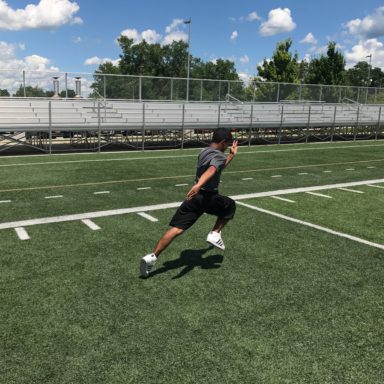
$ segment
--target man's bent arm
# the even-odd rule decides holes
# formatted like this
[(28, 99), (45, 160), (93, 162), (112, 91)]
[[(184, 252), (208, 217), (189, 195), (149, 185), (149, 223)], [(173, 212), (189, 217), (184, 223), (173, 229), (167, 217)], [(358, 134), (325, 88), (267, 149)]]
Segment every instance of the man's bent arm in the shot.
[(203, 173), (196, 184), (191, 188), (187, 194), (187, 200), (190, 200), (195, 197), (202, 187), (204, 185), (213, 177), (216, 172), (216, 167), (212, 165)]

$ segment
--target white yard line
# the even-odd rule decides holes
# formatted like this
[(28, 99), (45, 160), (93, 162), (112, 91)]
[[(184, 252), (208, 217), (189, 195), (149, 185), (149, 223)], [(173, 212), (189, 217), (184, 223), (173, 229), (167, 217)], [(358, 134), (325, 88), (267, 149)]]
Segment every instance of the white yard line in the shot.
[(11, 203), (11, 200), (3, 200), (1, 201), (0, 202), (1, 203)]
[(100, 230), (101, 228), (92, 221), (89, 219), (85, 219), (81, 220), (81, 221), (92, 230)]
[(271, 198), (277, 199), (283, 201), (291, 203), (295, 203), (297, 201), (295, 201), (288, 199), (277, 196), (271, 196)]
[(279, 178), (283, 176), (281, 175), (274, 175), (270, 177), (274, 178)]
[(305, 193), (316, 196), (326, 198), (332, 199), (332, 196), (322, 194), (314, 192), (305, 192)]
[(97, 192), (92, 193), (96, 195), (103, 194), (110, 194), (110, 191), (99, 191)]
[(328, 170), (324, 170), (323, 173), (331, 173), (334, 171)]
[[(54, 223), (73, 221), (118, 215), (159, 210), (175, 208), (179, 206), (182, 202), (175, 202), (163, 204), (126, 208), (113, 210), (91, 212), (78, 214), (40, 218), (10, 222), (0, 223), (0, 230), (12, 228)], [(230, 197), (236, 201), (261, 197), (276, 196), (297, 193), (317, 191), (337, 188), (342, 187), (348, 187), (362, 185), (375, 184), (384, 183), (384, 179), (375, 179), (373, 180), (369, 180), (345, 183), (317, 186), (288, 189), (254, 193), (250, 194), (234, 195)]]
[(299, 175), (308, 175), (308, 173), (304, 172), (300, 173), (297, 174)]
[(184, 184), (177, 184), (174, 186), (178, 187), (187, 186), (189, 185), (186, 183), (182, 183)]
[(141, 187), (137, 188), (137, 190), (148, 190), (152, 188), (150, 187)]
[(349, 189), (347, 188), (339, 187), (341, 188), (336, 188), (343, 191), (345, 191), (354, 193), (363, 194), (365, 193), (362, 191)]
[(22, 227), (16, 227), (15, 229), (16, 233), (20, 240), (29, 240), (30, 238), (28, 234), (24, 228)]
[(137, 214), (142, 217), (152, 222), (158, 222), (158, 219), (144, 212), (138, 212)]
[(53, 196), (46, 196), (45, 199), (52, 199), (63, 198), (63, 195), (57, 195)]
[(245, 181), (249, 180), (253, 180), (253, 178), (251, 177), (247, 177), (249, 178), (242, 178), (241, 180)]
[(384, 250), (384, 245), (371, 242), (358, 237), (347, 234), (341, 232), (335, 231), (331, 229), (304, 221), (300, 220), (284, 215), (271, 211), (267, 210), (251, 205), (240, 202), (236, 203), (247, 208), (254, 210), (274, 216), (284, 220), (290, 221), (299, 224), (306, 226), (325, 232), (357, 242), (374, 247)]
[(384, 186), (380, 186), (376, 185), (367, 184), (367, 186), (372, 187), (384, 189)]
[(377, 167), (374, 166), (368, 166), (367, 169), (373, 169)]
[(353, 171), (356, 169), (352, 168), (348, 168), (348, 169), (345, 170), (347, 171)]

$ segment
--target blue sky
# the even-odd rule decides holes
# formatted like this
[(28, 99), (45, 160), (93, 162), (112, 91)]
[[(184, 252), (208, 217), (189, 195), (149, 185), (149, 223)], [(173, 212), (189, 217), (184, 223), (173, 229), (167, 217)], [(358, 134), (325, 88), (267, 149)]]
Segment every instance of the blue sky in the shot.
[(271, 56), (277, 42), (289, 37), (293, 38), (293, 50), (298, 52), (300, 59), (308, 58), (319, 55), (330, 40), (337, 41), (350, 67), (372, 53), (372, 65), (384, 68), (384, 1), (328, 0), (316, 1), (306, 0), (240, 0), (236, 1), (228, 0), (144, 0), (140, 1), (120, 0), (99, 1), (93, 0), (7, 0), (0, 0), (0, 69), (82, 72), (93, 72), (104, 59), (117, 60), (121, 51), (115, 40), (123, 32), (139, 41), (144, 37), (149, 41), (162, 43), (176, 39), (186, 39), (188, 30), (181, 20), (191, 17), (191, 53), (206, 61), (224, 58), (233, 60), (243, 79), (256, 74), (256, 64)]

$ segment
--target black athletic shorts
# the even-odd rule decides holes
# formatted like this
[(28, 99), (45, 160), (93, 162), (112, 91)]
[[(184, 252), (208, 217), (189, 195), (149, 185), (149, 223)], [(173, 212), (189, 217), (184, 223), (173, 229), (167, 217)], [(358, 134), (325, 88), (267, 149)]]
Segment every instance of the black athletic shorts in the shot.
[(185, 230), (192, 226), (198, 219), (201, 215), (205, 213), (217, 216), (219, 218), (231, 220), (234, 216), (236, 209), (235, 201), (226, 196), (221, 195), (215, 192), (200, 191), (192, 200), (185, 200), (177, 210), (170, 222), (170, 226)]

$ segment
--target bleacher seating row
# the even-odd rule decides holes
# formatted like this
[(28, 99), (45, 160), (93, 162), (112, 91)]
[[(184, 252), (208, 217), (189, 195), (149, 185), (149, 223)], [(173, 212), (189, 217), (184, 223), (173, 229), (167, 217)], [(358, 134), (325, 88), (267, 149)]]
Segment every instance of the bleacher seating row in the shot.
[(236, 103), (225, 102), (221, 103), (194, 102), (190, 103), (178, 102), (135, 102), (115, 100), (66, 99), (8, 98), (0, 98), (0, 132), (65, 130), (130, 129), (168, 129), (190, 129), (213, 128), (219, 126), (224, 126), (236, 128), (278, 127), (319, 127), (365, 125), (381, 125), (381, 105), (334, 104), (316, 103)]

